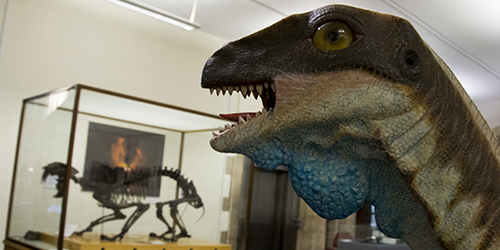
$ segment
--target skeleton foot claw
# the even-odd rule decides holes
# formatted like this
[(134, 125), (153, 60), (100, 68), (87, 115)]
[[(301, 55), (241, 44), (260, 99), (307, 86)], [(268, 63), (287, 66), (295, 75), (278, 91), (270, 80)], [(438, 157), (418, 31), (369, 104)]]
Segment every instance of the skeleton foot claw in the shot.
[(84, 230), (72, 233), (75, 234), (73, 235), (80, 236), (87, 232), (92, 232), (92, 229), (84, 229)]
[(110, 241), (108, 242), (121, 241), (123, 239), (123, 235), (117, 234), (119, 235), (117, 235), (113, 237), (109, 237), (105, 235), (101, 235), (100, 237), (101, 241)]

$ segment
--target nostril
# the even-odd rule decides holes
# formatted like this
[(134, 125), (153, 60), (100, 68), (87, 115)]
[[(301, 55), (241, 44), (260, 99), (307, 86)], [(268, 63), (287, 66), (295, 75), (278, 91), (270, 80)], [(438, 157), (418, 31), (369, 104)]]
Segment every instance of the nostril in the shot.
[(414, 64), (414, 60), (411, 58), (407, 58), (406, 61), (407, 64), (411, 66), (412, 65)]

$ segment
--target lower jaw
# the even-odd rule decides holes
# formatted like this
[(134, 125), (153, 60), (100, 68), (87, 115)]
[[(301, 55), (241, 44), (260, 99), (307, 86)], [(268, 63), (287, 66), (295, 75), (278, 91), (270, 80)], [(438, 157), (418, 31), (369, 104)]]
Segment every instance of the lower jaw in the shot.
[(241, 117), (245, 119), (248, 119), (248, 117), (254, 118), (257, 114), (256, 112), (246, 112), (244, 113), (238, 113), (224, 114), (220, 114), (221, 117), (225, 119), (230, 121), (237, 122), (239, 121), (239, 117)]

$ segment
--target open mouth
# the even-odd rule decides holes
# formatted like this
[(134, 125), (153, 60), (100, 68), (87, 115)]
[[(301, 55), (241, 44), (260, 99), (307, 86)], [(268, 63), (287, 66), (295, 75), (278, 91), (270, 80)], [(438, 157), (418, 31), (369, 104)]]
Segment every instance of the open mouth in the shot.
[(235, 86), (228, 86), (210, 87), (210, 93), (212, 94), (216, 93), (218, 97), (222, 92), (222, 95), (228, 94), (231, 95), (235, 92), (237, 93), (239, 92), (245, 99), (250, 96), (254, 95), (252, 96), (257, 100), (260, 96), (263, 106), (262, 111), (254, 112), (235, 113), (229, 114), (220, 114), (220, 116), (230, 121), (235, 122), (235, 124), (229, 124), (224, 127), (219, 127), (219, 133), (213, 133), (214, 137), (216, 137), (239, 125), (258, 117), (264, 113), (273, 111), (275, 107), (276, 103), (276, 88), (274, 83), (264, 83), (262, 84), (254, 84)]

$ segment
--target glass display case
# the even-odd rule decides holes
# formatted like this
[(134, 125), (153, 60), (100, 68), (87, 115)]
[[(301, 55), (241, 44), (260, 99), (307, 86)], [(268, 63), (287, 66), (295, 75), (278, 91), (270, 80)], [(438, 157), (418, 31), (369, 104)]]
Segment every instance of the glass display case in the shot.
[(221, 206), (225, 156), (212, 150), (208, 143), (213, 131), (227, 123), (217, 116), (82, 85), (75, 85), (24, 100), (17, 146), (6, 233), (6, 250), (17, 246), (34, 249), (98, 249), (102, 250), (114, 248), (137, 250), (144, 248), (165, 250), (172, 249), (232, 249), (229, 245), (217, 244), (220, 238)]

